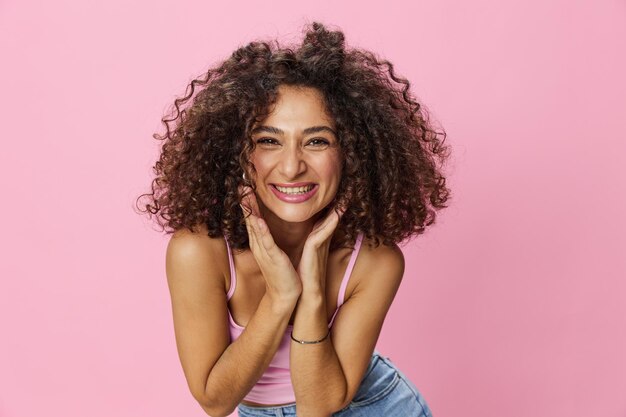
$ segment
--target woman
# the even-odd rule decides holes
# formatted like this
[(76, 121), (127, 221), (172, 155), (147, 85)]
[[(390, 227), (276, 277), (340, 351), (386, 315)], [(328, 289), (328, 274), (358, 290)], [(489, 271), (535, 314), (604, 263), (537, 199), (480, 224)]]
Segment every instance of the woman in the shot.
[(443, 207), (450, 194), (438, 167), (448, 155), (448, 149), (426, 118), (426, 113), (409, 93), (409, 82), (394, 73), (392, 64), (364, 50), (344, 48), (344, 35), (313, 22), (299, 48), (281, 48), (278, 43), (252, 42), (192, 83), (185, 97), (175, 101), (176, 116), (163, 120), (167, 129), (161, 154), (146, 211), (158, 215), (159, 224), (173, 234), (167, 247), (166, 269), (172, 304), (177, 347), (189, 390), (210, 416), (227, 416), (237, 408), (240, 416), (358, 416), (431, 416), (431, 412), (414, 384), (375, 348), (386, 314), (403, 277), (404, 259), (397, 243), (419, 234), (435, 220), (435, 210)]

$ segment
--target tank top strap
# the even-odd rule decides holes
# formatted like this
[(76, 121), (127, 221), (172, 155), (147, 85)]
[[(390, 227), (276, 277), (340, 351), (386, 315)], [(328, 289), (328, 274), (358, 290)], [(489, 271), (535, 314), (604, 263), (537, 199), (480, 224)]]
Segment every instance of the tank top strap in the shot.
[(359, 252), (362, 243), (363, 235), (361, 232), (357, 237), (355, 242), (355, 246), (350, 259), (342, 280), (338, 294), (337, 305), (338, 308), (343, 304), (345, 295), (346, 288)]
[(362, 244), (363, 237), (365, 236), (361, 232), (357, 237), (355, 244), (354, 250), (353, 250), (347, 267), (341, 282), (337, 300), (337, 308), (334, 313), (329, 324), (329, 328), (331, 327), (338, 312), (340, 307), (344, 302), (345, 294), (348, 282), (350, 277), (359, 252)]
[(235, 272), (234, 263), (230, 246), (226, 237), (224, 237), (224, 238), (226, 245), (228, 254), (230, 271), (230, 286), (229, 290), (227, 294), (227, 300), (231, 300), (230, 299), (234, 293), (236, 285), (236, 276)]

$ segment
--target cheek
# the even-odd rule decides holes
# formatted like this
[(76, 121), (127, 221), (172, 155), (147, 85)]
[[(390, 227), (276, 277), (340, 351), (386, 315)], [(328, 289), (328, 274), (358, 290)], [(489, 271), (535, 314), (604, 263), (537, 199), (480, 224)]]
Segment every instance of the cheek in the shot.
[(341, 159), (337, 156), (326, 159), (320, 168), (326, 178), (331, 179), (337, 184), (339, 183), (342, 169)]
[(267, 162), (267, 158), (263, 158), (259, 155), (256, 153), (252, 153), (250, 156), (250, 162), (254, 167), (258, 176), (262, 176), (266, 170), (268, 164)]
[(340, 156), (337, 152), (337, 154), (333, 155), (329, 162), (328, 167), (329, 174), (335, 176), (339, 177), (341, 175), (342, 169), (342, 161)]

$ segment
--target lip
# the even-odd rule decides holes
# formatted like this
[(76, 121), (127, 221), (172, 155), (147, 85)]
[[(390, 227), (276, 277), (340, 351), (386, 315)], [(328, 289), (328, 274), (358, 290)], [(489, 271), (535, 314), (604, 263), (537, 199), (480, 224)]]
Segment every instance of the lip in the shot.
[(275, 185), (283, 187), (296, 187), (307, 186), (316, 183), (310, 182), (300, 182), (296, 183), (292, 183), (290, 184), (284, 183), (273, 183), (270, 185)]
[[(282, 201), (290, 203), (300, 203), (309, 200), (318, 191), (319, 185), (315, 183), (311, 190), (304, 194), (292, 195), (281, 192), (271, 183), (269, 187), (276, 197)], [(296, 183), (299, 184), (304, 184), (298, 186), (304, 186), (309, 185), (314, 183)], [(282, 187), (289, 187), (281, 184), (275, 184)], [(294, 187), (297, 185), (292, 185), (290, 186)]]

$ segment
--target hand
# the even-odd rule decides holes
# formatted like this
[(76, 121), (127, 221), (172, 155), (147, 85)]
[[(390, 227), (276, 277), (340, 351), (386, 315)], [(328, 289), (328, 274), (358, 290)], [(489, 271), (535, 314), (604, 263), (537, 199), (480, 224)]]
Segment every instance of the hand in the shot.
[(297, 299), (302, 291), (302, 283), (289, 257), (275, 243), (266, 223), (261, 217), (256, 197), (252, 189), (247, 186), (240, 186), (239, 191), (242, 202), (241, 206), (249, 238), (250, 249), (261, 270), (266, 283), (266, 291), (280, 299), (290, 298)]
[(302, 255), (297, 270), (303, 285), (303, 292), (311, 291), (325, 293), (325, 289), (327, 262), (331, 238), (345, 210), (345, 209), (335, 210), (333, 207), (326, 216), (318, 221), (314, 226), (305, 243)]

